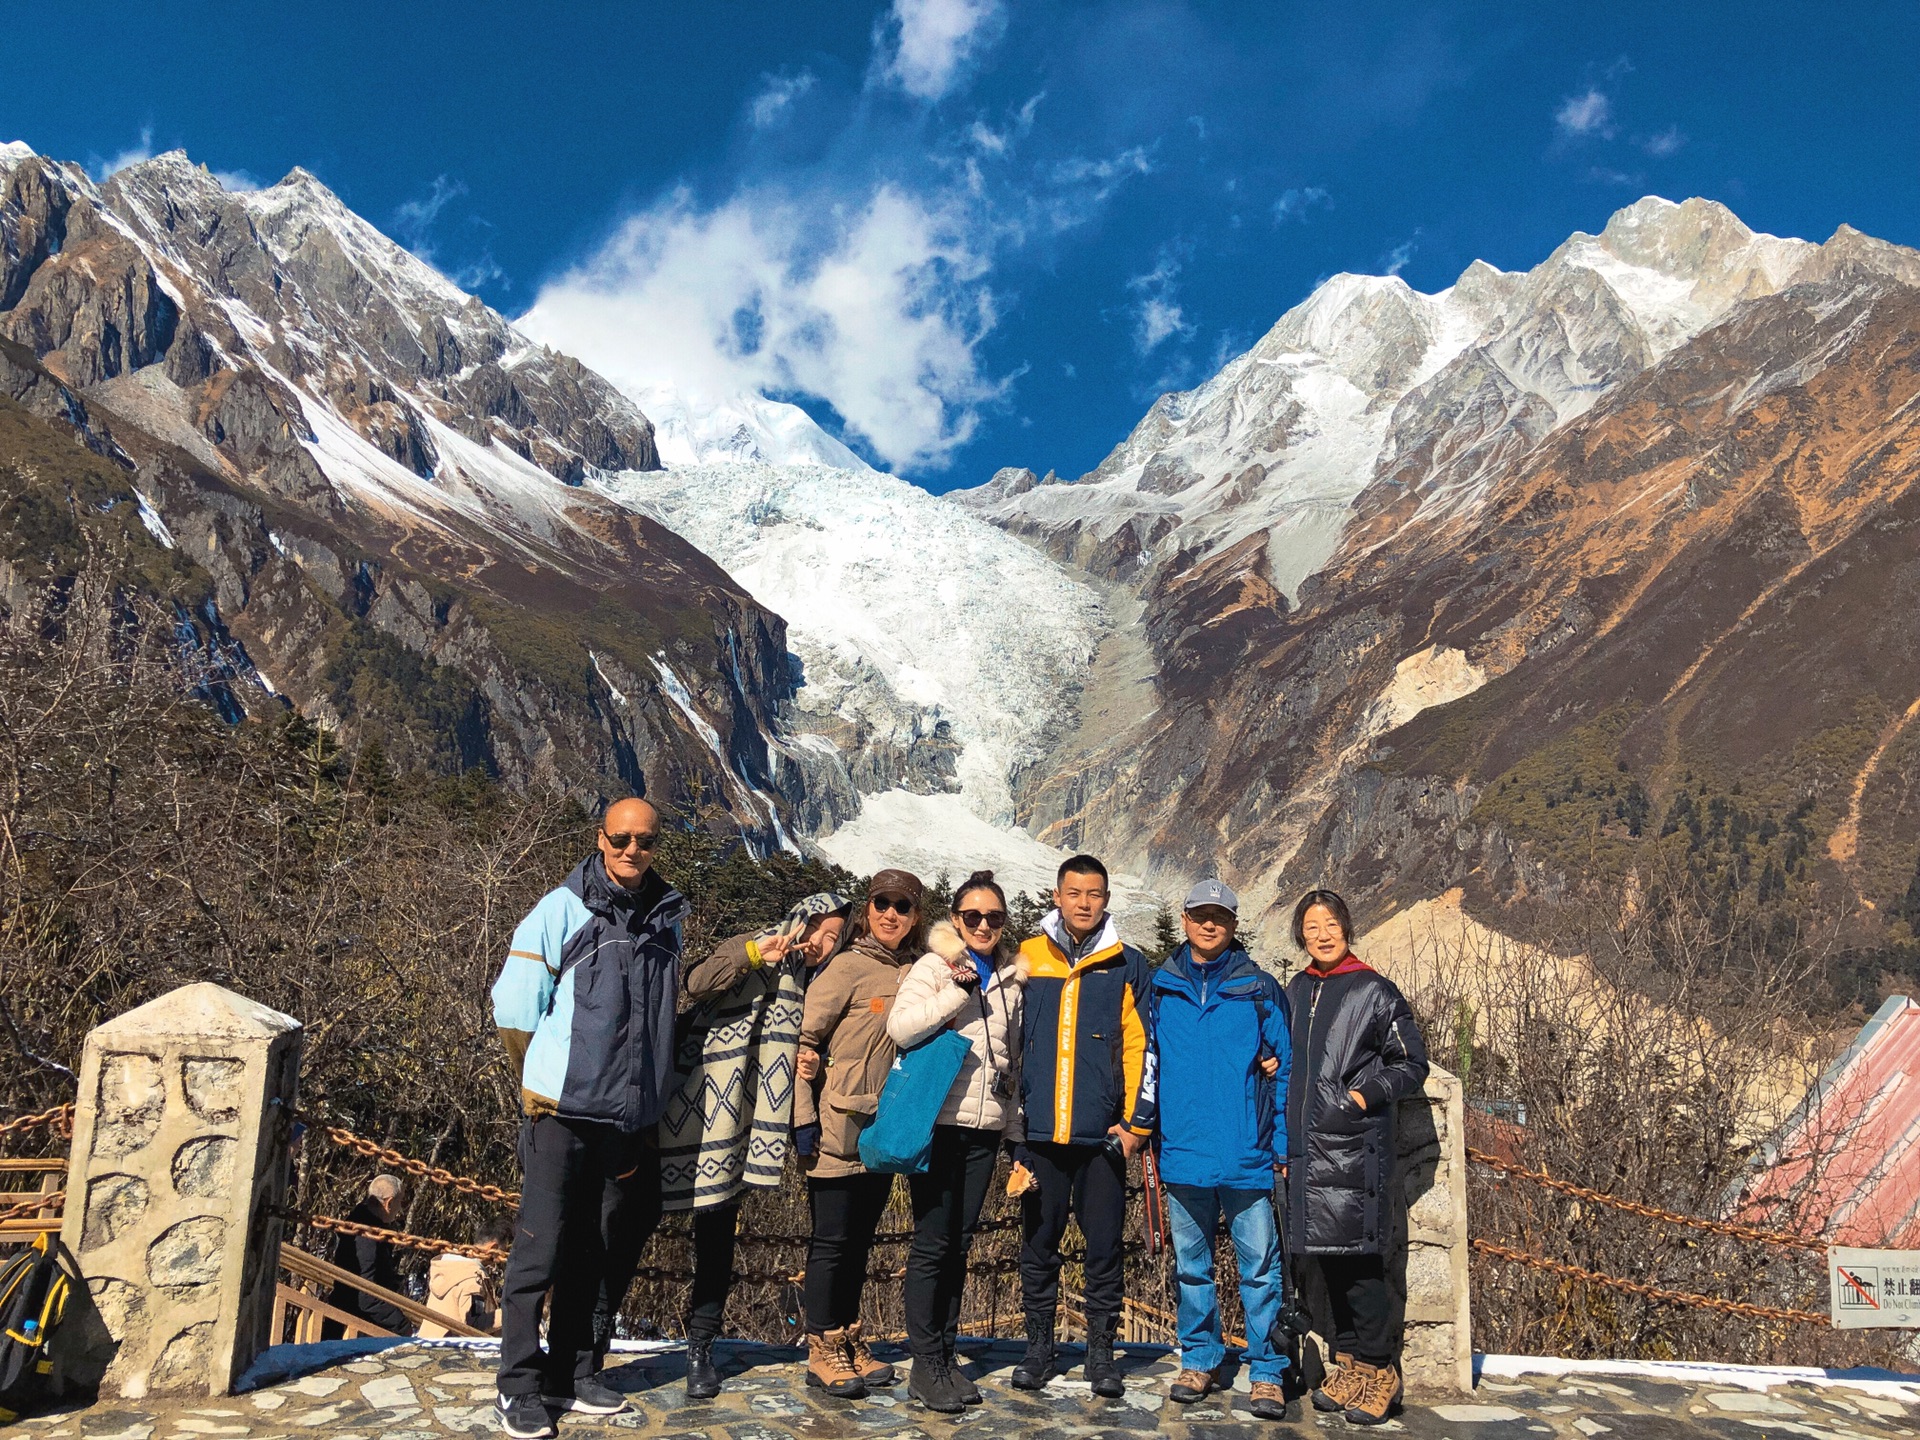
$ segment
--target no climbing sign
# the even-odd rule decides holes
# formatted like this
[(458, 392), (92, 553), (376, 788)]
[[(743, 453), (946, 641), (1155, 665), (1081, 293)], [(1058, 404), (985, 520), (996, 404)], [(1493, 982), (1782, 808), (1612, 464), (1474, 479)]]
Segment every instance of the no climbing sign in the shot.
[(1829, 1250), (1831, 1322), (1835, 1328), (1920, 1328), (1920, 1251), (1882, 1250), (1835, 1247)]

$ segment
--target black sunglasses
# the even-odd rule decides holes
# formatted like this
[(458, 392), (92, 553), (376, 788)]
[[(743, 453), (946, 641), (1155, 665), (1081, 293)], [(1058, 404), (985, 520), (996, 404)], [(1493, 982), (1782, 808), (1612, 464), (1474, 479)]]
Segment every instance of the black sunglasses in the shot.
[(608, 832), (603, 829), (602, 833), (611, 849), (616, 853), (623, 852), (632, 846), (643, 852), (652, 852), (657, 846), (660, 837), (657, 833), (639, 832)]
[(890, 912), (903, 916), (910, 916), (916, 908), (915, 902), (894, 897), (875, 896), (870, 898), (870, 904), (875, 911), (882, 913)]
[(971, 909), (965, 909), (956, 913), (966, 929), (977, 929), (983, 926), (997, 930), (1003, 928), (1008, 918), (1004, 910), (983, 911)]

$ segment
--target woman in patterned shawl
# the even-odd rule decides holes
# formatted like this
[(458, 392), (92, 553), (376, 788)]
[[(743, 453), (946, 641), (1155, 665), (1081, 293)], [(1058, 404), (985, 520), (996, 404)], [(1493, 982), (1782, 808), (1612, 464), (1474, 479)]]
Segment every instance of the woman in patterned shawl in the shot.
[(788, 1150), (798, 1037), (807, 981), (837, 951), (852, 902), (825, 892), (807, 896), (771, 929), (729, 938), (704, 960), (684, 968), (674, 1091), (660, 1121), (663, 1204), (667, 1211), (692, 1210), (695, 1266), (688, 1317), (688, 1398), (712, 1398), (720, 1387), (711, 1344), (719, 1332), (732, 1274), (740, 1194), (747, 1186), (778, 1187)]

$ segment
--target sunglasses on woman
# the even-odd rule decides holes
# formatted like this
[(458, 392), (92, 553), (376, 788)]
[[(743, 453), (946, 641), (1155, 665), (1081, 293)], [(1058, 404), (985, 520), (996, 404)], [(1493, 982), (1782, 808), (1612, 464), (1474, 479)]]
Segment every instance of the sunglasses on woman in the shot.
[(875, 896), (870, 899), (870, 905), (876, 912), (883, 913), (891, 912), (904, 917), (912, 915), (915, 907), (914, 902), (894, 897)]
[(1007, 912), (1000, 910), (983, 911), (967, 909), (958, 912), (958, 917), (966, 929), (973, 930), (985, 927), (996, 930), (1004, 928), (1007, 920)]

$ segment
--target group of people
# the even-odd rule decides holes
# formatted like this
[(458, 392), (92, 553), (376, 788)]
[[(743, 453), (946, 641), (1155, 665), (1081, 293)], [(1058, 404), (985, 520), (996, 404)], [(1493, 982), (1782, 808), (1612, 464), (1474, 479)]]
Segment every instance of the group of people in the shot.
[(1238, 898), (1217, 879), (1196, 885), (1183, 906), (1184, 943), (1157, 968), (1117, 932), (1106, 867), (1086, 854), (1064, 861), (1039, 935), (1014, 945), (1004, 889), (984, 870), (940, 898), (901, 868), (875, 873), (862, 896), (809, 895), (771, 930), (730, 938), (709, 955), (683, 964), (679, 943), (687, 903), (652, 867), (661, 823), (653, 805), (634, 797), (606, 810), (593, 853), (519, 925), (493, 995), (497, 1023), (521, 1081), (523, 1194), (501, 1293), (500, 1413), (510, 1436), (550, 1436), (558, 1412), (618, 1413), (628, 1402), (597, 1377), (642, 1249), (667, 1210), (692, 1211), (695, 1270), (687, 1314), (687, 1396), (708, 1399), (721, 1389), (713, 1355), (732, 1275), (740, 1199), (748, 1187), (779, 1185), (791, 1153), (806, 1179), (811, 1221), (803, 1300), (809, 1386), (851, 1400), (901, 1378), (873, 1352), (863, 1320), (869, 1257), (896, 1179), (863, 1163), (860, 1138), (874, 1123), (895, 1061), (948, 1030), (966, 1040), (964, 1058), (934, 1122), (922, 1170), (906, 1175), (913, 1226), (903, 1285), (911, 1397), (935, 1412), (959, 1413), (982, 1397), (955, 1354), (969, 1252), (1003, 1151), (1021, 1216), (1020, 1278), (1027, 1347), (1010, 1383), (1039, 1390), (1063, 1367), (1056, 1340), (1064, 1234), (1072, 1217), (1084, 1238), (1085, 1378), (1097, 1396), (1124, 1394), (1113, 1345), (1123, 1306), (1127, 1163), (1151, 1146), (1168, 1202), (1178, 1281), (1181, 1366), (1168, 1396), (1186, 1404), (1207, 1396), (1226, 1357), (1214, 1280), (1214, 1241), (1224, 1222), (1237, 1257), (1254, 1415), (1287, 1419), (1287, 1277), (1318, 1270), (1332, 1315), (1334, 1362), (1311, 1400), (1358, 1423), (1384, 1422), (1400, 1399), (1388, 1279), (1395, 1102), (1420, 1091), (1428, 1069), (1422, 1038), (1400, 991), (1350, 952), (1351, 916), (1338, 894), (1318, 889), (1300, 899), (1292, 926), (1309, 964), (1284, 987), (1237, 942)]

